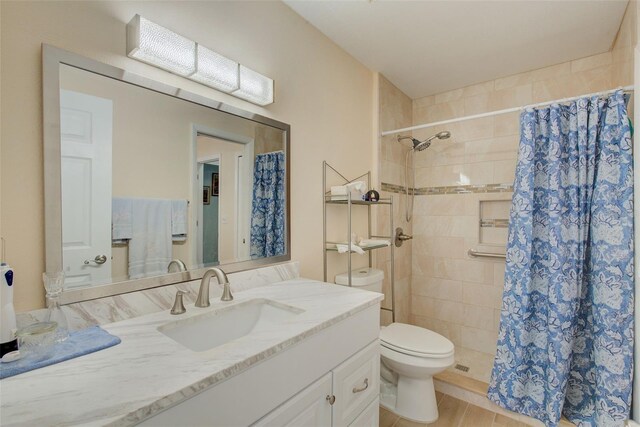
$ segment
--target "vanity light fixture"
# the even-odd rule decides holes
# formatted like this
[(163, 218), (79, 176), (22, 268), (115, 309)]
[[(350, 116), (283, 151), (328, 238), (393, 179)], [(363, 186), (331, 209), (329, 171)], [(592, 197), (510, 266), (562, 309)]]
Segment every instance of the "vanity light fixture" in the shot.
[(199, 44), (198, 43), (196, 51), (196, 72), (188, 78), (196, 81), (224, 92), (229, 93), (235, 91), (240, 87), (239, 78), (238, 63), (227, 58)]
[(274, 89), (274, 84), (273, 80), (259, 73), (180, 35), (175, 33), (136, 14), (127, 25), (127, 56), (174, 73), (255, 104), (263, 106), (273, 103)]
[(274, 85), (273, 80), (242, 65), (240, 65), (240, 88), (231, 94), (237, 97), (262, 106), (273, 103), (273, 89)]
[(196, 70), (195, 56), (196, 52), (196, 43), (136, 14), (127, 26), (127, 56), (185, 77), (193, 74)]

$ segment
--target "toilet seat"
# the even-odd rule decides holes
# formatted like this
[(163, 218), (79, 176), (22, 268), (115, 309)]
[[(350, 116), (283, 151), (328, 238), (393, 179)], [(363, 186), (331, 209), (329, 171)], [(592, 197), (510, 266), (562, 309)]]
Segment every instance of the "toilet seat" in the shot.
[(454, 346), (451, 341), (439, 334), (430, 330), (412, 325), (400, 323), (393, 323), (380, 330), (380, 339), (381, 345), (391, 350), (408, 355), (423, 358), (446, 358), (451, 357), (454, 353)]

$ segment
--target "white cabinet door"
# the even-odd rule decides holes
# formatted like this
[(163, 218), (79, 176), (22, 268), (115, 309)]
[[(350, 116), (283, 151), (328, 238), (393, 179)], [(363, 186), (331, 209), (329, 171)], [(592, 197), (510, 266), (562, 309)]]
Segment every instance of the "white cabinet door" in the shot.
[(268, 426), (279, 427), (283, 426), (300, 427), (306, 426), (315, 427), (331, 426), (331, 406), (328, 399), (331, 395), (332, 379), (332, 374), (328, 373), (320, 379), (305, 389), (264, 417), (254, 424), (254, 426)]
[(351, 423), (349, 427), (379, 427), (379, 399), (377, 398), (372, 402), (371, 402), (367, 408)]
[(333, 370), (333, 391), (336, 399), (333, 408), (333, 426), (348, 426), (360, 415), (379, 394), (379, 344), (376, 340)]
[[(60, 91), (61, 161), (62, 224), (62, 234), (63, 264), (66, 275), (65, 286), (69, 288), (89, 284), (105, 283), (111, 279), (111, 210), (112, 186), (112, 127), (113, 105), (111, 100), (66, 90)], [(100, 263), (93, 262), (97, 256), (103, 256), (104, 261)]]

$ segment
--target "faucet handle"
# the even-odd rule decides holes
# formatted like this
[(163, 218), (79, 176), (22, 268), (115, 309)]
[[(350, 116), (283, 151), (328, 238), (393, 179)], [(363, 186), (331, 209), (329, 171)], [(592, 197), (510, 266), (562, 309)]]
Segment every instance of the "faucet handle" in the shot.
[(223, 293), (221, 297), (221, 301), (231, 301), (233, 300), (233, 296), (230, 289), (230, 284), (227, 280), (227, 282), (223, 284)]
[(186, 309), (183, 302), (183, 296), (186, 292), (178, 290), (176, 293), (174, 304), (170, 312), (173, 315), (177, 315), (182, 314), (186, 312)]

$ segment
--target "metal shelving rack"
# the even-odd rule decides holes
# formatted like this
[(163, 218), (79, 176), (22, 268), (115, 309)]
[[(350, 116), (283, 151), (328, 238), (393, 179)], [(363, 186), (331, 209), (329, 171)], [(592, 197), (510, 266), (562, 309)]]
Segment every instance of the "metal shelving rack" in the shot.
[[(351, 248), (352, 218), (353, 206), (366, 206), (367, 210), (367, 222), (368, 238), (388, 239), (390, 243), (390, 246), (385, 245), (381, 245), (362, 247), (364, 251), (368, 252), (369, 269), (373, 267), (372, 262), (372, 251), (376, 249), (389, 248), (390, 252), (390, 279), (391, 297), (392, 309), (382, 307), (381, 310), (391, 311), (392, 321), (395, 322), (395, 304), (394, 243), (393, 236), (372, 235), (372, 206), (387, 206), (389, 210), (389, 229), (392, 234), (394, 229), (393, 218), (393, 197), (382, 199), (376, 202), (372, 202), (359, 200), (351, 200), (350, 195), (343, 199), (332, 199), (330, 191), (327, 187), (327, 173), (329, 170), (334, 172), (342, 181), (341, 185), (348, 184), (366, 178), (367, 188), (371, 190), (371, 172), (369, 171), (351, 180), (348, 179), (325, 161), (323, 161), (323, 261), (324, 282), (327, 282), (327, 270), (328, 266), (327, 253), (333, 251), (337, 251), (336, 245), (344, 243), (327, 241), (327, 205), (343, 205), (347, 206), (348, 229), (346, 243)], [(349, 250), (347, 254), (348, 258), (348, 285), (352, 287), (352, 255), (355, 251)]]

